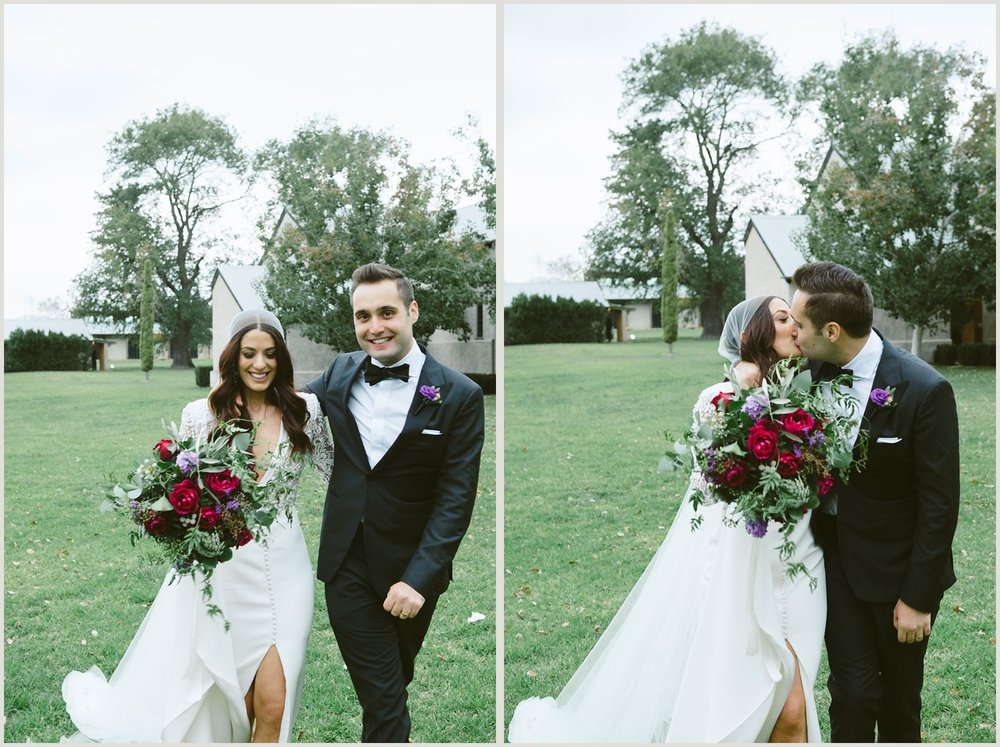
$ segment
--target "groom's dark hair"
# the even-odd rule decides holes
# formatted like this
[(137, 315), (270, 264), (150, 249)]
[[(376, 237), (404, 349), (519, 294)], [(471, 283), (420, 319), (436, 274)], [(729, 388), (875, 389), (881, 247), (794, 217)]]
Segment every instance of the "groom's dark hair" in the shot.
[(806, 314), (815, 328), (820, 331), (829, 321), (837, 322), (852, 338), (862, 338), (870, 333), (872, 325), (874, 303), (870, 288), (862, 277), (849, 268), (830, 261), (819, 261), (805, 264), (796, 269), (792, 280), (796, 287), (809, 295), (805, 308)]
[(372, 262), (359, 267), (352, 273), (351, 294), (352, 299), (358, 285), (376, 283), (389, 279), (395, 280), (399, 292), (403, 302), (404, 308), (408, 310), (415, 297), (413, 283), (399, 270), (384, 263)]

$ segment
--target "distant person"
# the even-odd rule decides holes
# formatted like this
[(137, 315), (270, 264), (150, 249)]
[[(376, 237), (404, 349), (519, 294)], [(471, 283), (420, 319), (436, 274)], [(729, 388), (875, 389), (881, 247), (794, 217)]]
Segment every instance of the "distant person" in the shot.
[[(302, 688), (306, 649), (313, 613), (312, 566), (296, 513), (289, 522), (281, 513), (269, 529), (265, 545), (251, 540), (215, 569), (211, 579), (213, 599), (231, 625), (227, 632), (219, 618), (211, 617), (194, 575), (176, 578), (171, 570), (109, 683), (97, 666), (84, 673), (70, 672), (61, 688), (72, 721), (79, 730), (69, 741), (148, 742), (289, 742)], [(258, 483), (280, 478), (296, 486), (307, 454), (323, 474), (330, 474), (333, 460), (332, 448), (316, 395), (295, 392), (291, 361), (279, 320), (267, 310), (249, 310), (239, 313), (230, 323), (229, 340), (219, 358), (219, 383), (206, 399), (193, 400), (183, 410), (179, 436), (208, 438), (220, 421), (257, 426), (251, 449), (256, 458)]]
[(609, 311), (606, 316), (605, 325), (605, 337), (607, 342), (610, 343), (613, 338), (613, 314)]
[(96, 343), (92, 342), (91, 351), (91, 370), (94, 371), (98, 370), (98, 364), (99, 356), (98, 349)]

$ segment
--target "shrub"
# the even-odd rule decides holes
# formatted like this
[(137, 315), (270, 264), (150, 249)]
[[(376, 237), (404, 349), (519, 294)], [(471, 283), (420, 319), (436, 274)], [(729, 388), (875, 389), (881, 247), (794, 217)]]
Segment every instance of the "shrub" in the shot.
[(979, 365), (983, 366), (992, 367), (996, 366), (996, 344), (983, 344), (981, 351), (981, 355)]
[(212, 364), (194, 364), (195, 380), (197, 387), (210, 387), (210, 373), (212, 369)]
[(933, 353), (932, 362), (936, 365), (947, 366), (954, 365), (957, 360), (957, 346), (952, 344), (940, 344), (935, 349)]
[(957, 360), (960, 365), (967, 366), (976, 366), (980, 364), (982, 343), (965, 343), (957, 347)]
[(604, 306), (594, 301), (576, 301), (570, 298), (558, 297), (554, 300), (548, 296), (518, 294), (505, 311), (505, 345), (571, 342), (601, 342), (607, 310)]
[(9, 339), (5, 341), (5, 351), (4, 372), (56, 370), (85, 371), (91, 368), (91, 341), (81, 335), (66, 335), (62, 333), (33, 330), (16, 329), (11, 332)]
[(496, 392), (496, 374), (470, 373), (464, 374), (477, 384), (478, 384), (486, 395), (495, 394)]

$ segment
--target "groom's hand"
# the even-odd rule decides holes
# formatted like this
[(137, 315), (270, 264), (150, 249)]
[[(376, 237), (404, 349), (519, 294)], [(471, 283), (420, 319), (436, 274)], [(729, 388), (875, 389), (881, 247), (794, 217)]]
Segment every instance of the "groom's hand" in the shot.
[(899, 600), (895, 606), (893, 614), (893, 623), (897, 631), (897, 640), (901, 643), (915, 643), (921, 641), (931, 633), (931, 613), (926, 613), (916, 610)]
[(400, 581), (391, 586), (382, 607), (393, 616), (404, 620), (417, 616), (426, 599), (420, 593), (404, 582)]

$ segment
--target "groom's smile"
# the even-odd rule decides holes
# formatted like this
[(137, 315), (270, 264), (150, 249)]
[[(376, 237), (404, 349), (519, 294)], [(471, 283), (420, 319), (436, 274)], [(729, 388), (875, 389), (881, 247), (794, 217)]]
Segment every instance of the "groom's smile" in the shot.
[(362, 283), (355, 288), (352, 299), (356, 337), (362, 350), (382, 365), (392, 366), (409, 353), (413, 345), (412, 327), (419, 315), (416, 301), (411, 302), (407, 309), (394, 279), (388, 279), (373, 283)]

